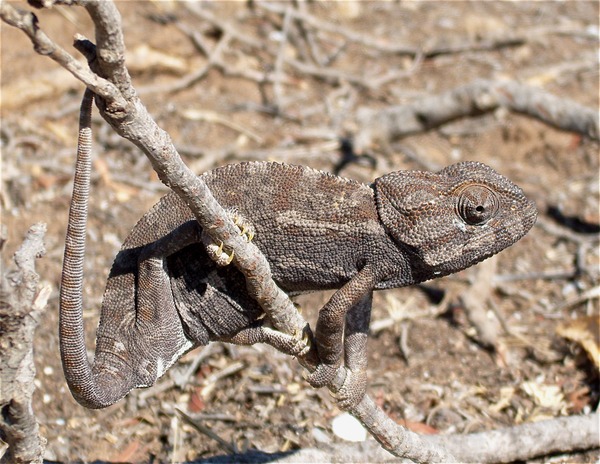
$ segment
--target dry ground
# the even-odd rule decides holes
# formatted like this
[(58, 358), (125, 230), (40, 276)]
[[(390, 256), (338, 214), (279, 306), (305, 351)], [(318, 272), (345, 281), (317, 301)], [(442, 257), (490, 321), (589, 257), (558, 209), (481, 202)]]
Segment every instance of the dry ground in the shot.
[[(591, 107), (598, 108), (598, 2), (311, 2), (303, 7), (316, 18), (385, 43), (443, 51), (423, 58), (390, 53), (332, 32), (292, 22), (286, 26), (280, 15), (243, 2), (198, 2), (196, 6), (264, 47), (234, 38), (225, 45), (222, 62), (179, 90), (177, 86), (208, 63), (178, 23), (197, 33), (209, 50), (224, 38), (224, 31), (175, 2), (119, 2), (134, 82), (153, 116), (171, 135), (190, 166), (198, 172), (242, 159), (270, 159), (335, 171), (342, 160), (335, 138), (357, 131), (353, 118), (358, 107), (382, 108), (451, 89), (477, 78), (518, 80)], [(598, 143), (501, 110), (403, 139), (389, 154), (372, 150), (373, 166), (366, 157), (342, 167), (340, 174), (367, 182), (389, 170), (420, 168), (418, 160), (441, 165), (467, 159), (483, 161), (514, 180), (538, 203), (541, 221), (524, 239), (498, 257), (495, 291), (479, 298), (491, 320), (499, 316), (505, 324), (492, 351), (480, 344), (459, 300), (479, 273), (473, 269), (428, 284), (438, 298), (416, 287), (377, 294), (373, 318), (375, 326), (370, 343), (369, 392), (392, 417), (423, 433), (480, 431), (548, 417), (594, 411), (599, 397), (597, 370), (579, 345), (557, 335), (557, 327), (592, 316), (591, 331), (598, 337), (598, 297), (568, 304), (598, 285)], [(267, 347), (214, 346), (183, 388), (172, 385), (190, 366), (198, 351), (191, 352), (152, 389), (138, 391), (106, 410), (88, 411), (70, 397), (60, 366), (57, 335), (57, 295), (74, 157), (77, 113), (82, 87), (46, 58), (36, 55), (21, 32), (1, 25), (2, 124), (2, 224), (8, 228), (8, 257), (32, 222), (47, 222), (47, 255), (37, 263), (41, 279), (54, 290), (39, 330), (35, 350), (38, 384), (35, 409), (48, 442), (46, 457), (53, 460), (164, 461), (194, 460), (223, 452), (215, 442), (182, 421), (175, 408), (186, 411), (228, 442), (269, 452), (314, 446), (320, 442), (340, 440), (331, 432), (332, 419), (340, 413), (328, 392), (313, 390), (303, 381), (299, 364)], [(102, 293), (112, 259), (137, 219), (166, 191), (139, 150), (118, 138), (98, 119), (95, 124), (95, 173), (92, 187), (85, 292), (88, 347), (92, 347)], [(75, 31), (93, 37), (90, 21), (80, 8), (40, 12), (40, 25), (67, 48)], [(298, 299), (311, 321), (328, 295), (312, 294)], [(555, 461), (597, 462), (598, 452), (555, 457)], [(497, 45), (447, 54), (440, 48), (464, 43)], [(280, 85), (255, 81), (266, 76), (284, 78)], [(390, 71), (396, 74), (376, 87), (369, 84)], [(293, 61), (314, 64), (311, 69), (294, 66)], [(288, 39), (282, 46), (282, 28), (287, 27)], [(315, 70), (334, 70), (328, 76)]]

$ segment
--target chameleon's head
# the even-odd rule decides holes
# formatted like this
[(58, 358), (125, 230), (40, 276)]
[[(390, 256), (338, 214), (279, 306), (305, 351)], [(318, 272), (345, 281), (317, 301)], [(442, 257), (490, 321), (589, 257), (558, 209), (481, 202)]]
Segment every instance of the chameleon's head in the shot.
[(374, 184), (378, 213), (383, 224), (387, 231), (399, 245), (405, 246), (419, 257), (426, 270), (432, 274), (428, 278), (461, 270), (493, 255), (516, 242), (528, 232), (535, 222), (538, 213), (534, 203), (526, 198), (522, 190), (509, 180), (484, 164), (477, 162), (463, 162), (448, 167), (437, 173), (414, 171), (404, 171), (394, 172), (377, 179)]

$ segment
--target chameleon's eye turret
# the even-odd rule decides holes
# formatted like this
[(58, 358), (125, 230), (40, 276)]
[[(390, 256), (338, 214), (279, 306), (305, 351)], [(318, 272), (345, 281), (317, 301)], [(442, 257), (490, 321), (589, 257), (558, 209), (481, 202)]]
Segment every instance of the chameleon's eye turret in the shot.
[(466, 187), (458, 193), (457, 210), (458, 215), (469, 225), (484, 225), (497, 214), (499, 207), (499, 200), (496, 193), (486, 186), (482, 185), (471, 185)]

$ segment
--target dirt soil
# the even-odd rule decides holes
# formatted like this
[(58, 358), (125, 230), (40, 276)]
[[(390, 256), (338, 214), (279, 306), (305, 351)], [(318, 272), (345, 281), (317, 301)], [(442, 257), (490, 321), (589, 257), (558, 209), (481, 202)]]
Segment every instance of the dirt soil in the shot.
[[(598, 2), (299, 2), (312, 17), (383, 44), (404, 44), (415, 49), (441, 50), (427, 56), (395, 54), (331, 31), (290, 20), (251, 2), (194, 2), (195, 8), (215, 16), (212, 24), (177, 2), (120, 2), (130, 67), (138, 92), (156, 120), (171, 135), (189, 166), (197, 172), (240, 160), (265, 159), (308, 165), (366, 182), (390, 170), (419, 169), (424, 162), (441, 166), (461, 160), (477, 160), (489, 164), (521, 186), (538, 205), (541, 220), (525, 238), (497, 257), (492, 293), (474, 296), (499, 334), (487, 348), (470, 322), (461, 299), (486, 272), (476, 267), (422, 286), (377, 293), (369, 349), (369, 392), (391, 417), (422, 433), (472, 432), (595, 410), (599, 400), (598, 369), (580, 344), (559, 335), (559, 327), (578, 321), (579, 333), (598, 337), (598, 298), (585, 298), (585, 292), (598, 287), (599, 181), (598, 144), (579, 135), (555, 129), (531, 118), (501, 110), (405, 138), (386, 152), (377, 148), (343, 166), (338, 139), (358, 131), (354, 119), (358, 107), (383, 108), (446, 91), (479, 78), (517, 80), (593, 108), (598, 108)], [(35, 349), (37, 388), (34, 407), (47, 442), (46, 459), (63, 461), (180, 462), (226, 453), (216, 442), (186, 423), (176, 410), (182, 410), (239, 450), (286, 451), (342, 440), (332, 432), (332, 420), (341, 413), (327, 391), (310, 389), (297, 362), (265, 346), (237, 347), (217, 344), (190, 352), (152, 388), (135, 391), (117, 405), (98, 411), (85, 410), (72, 399), (64, 380), (58, 352), (58, 289), (73, 170), (79, 101), (84, 88), (49, 59), (36, 54), (23, 33), (1, 24), (2, 116), (2, 223), (9, 233), (4, 259), (11, 256), (30, 224), (47, 222), (47, 255), (37, 263), (42, 282), (53, 290), (38, 331)], [(95, 116), (95, 156), (84, 292), (87, 344), (91, 353), (102, 295), (110, 265), (125, 236), (144, 212), (166, 192), (143, 155)], [(74, 54), (71, 43), (75, 31), (93, 37), (90, 21), (82, 8), (58, 8), (38, 13), (42, 29)], [(311, 324), (329, 294), (314, 293), (297, 298)], [(221, 57), (201, 73), (208, 62), (198, 43), (210, 50), (228, 34), (242, 34), (226, 42)], [(553, 456), (552, 462), (598, 462), (600, 452)], [(181, 387), (174, 386), (201, 352), (205, 359)], [(446, 48), (462, 44), (487, 44), (450, 53)], [(368, 84), (388, 73), (396, 73), (378, 86)]]

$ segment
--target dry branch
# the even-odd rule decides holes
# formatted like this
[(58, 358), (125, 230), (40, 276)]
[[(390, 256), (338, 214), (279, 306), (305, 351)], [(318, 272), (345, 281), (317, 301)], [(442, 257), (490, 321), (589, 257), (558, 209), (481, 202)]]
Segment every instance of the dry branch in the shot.
[(600, 446), (600, 416), (597, 412), (586, 415), (563, 417), (537, 422), (524, 424), (502, 429), (458, 436), (435, 436), (429, 437), (432, 442), (438, 443), (455, 454), (460, 462), (476, 462), (489, 463), (522, 461), (535, 456), (549, 455), (555, 453), (597, 448)]
[[(455, 454), (455, 462), (503, 463), (527, 460), (535, 454), (542, 455), (593, 448), (599, 445), (599, 431), (600, 416), (596, 413), (583, 416), (573, 416), (524, 424), (504, 429), (464, 435), (447, 435), (427, 436), (426, 440), (442, 444)], [(371, 440), (359, 444), (343, 443), (325, 446), (321, 449), (313, 448), (303, 449), (283, 457), (274, 456), (267, 461), (278, 463), (315, 462), (359, 462), (367, 456), (369, 462), (401, 463), (406, 461), (395, 458)], [(252, 459), (252, 453), (247, 454), (251, 456), (244, 455), (244, 462), (265, 462), (267, 456), (262, 454), (259, 459)], [(210, 462), (222, 462), (215, 458), (211, 458)]]
[(460, 118), (476, 116), (493, 111), (501, 107), (533, 117), (562, 130), (577, 132), (595, 140), (599, 140), (600, 134), (598, 112), (570, 100), (555, 96), (537, 88), (531, 87), (512, 81), (478, 80), (442, 94), (426, 97), (407, 104), (379, 110), (364, 108), (359, 109), (357, 116), (359, 130), (355, 136), (355, 144), (357, 151), (361, 151), (375, 144), (385, 144), (408, 135), (423, 132)]
[(1, 412), (0, 429), (0, 439), (8, 444), (9, 448), (2, 462), (25, 463), (42, 461), (46, 441), (39, 433), (38, 423), (32, 408), (32, 397), (34, 390), (35, 366), (33, 360), (33, 344), (35, 332), (49, 295), (49, 288), (45, 288), (38, 292), (39, 277), (35, 271), (35, 259), (45, 255), (45, 250), (43, 240), (47, 225), (39, 223), (30, 228), (22, 244), (14, 256), (14, 267), (5, 271), (0, 277), (0, 356), (0, 408)]

